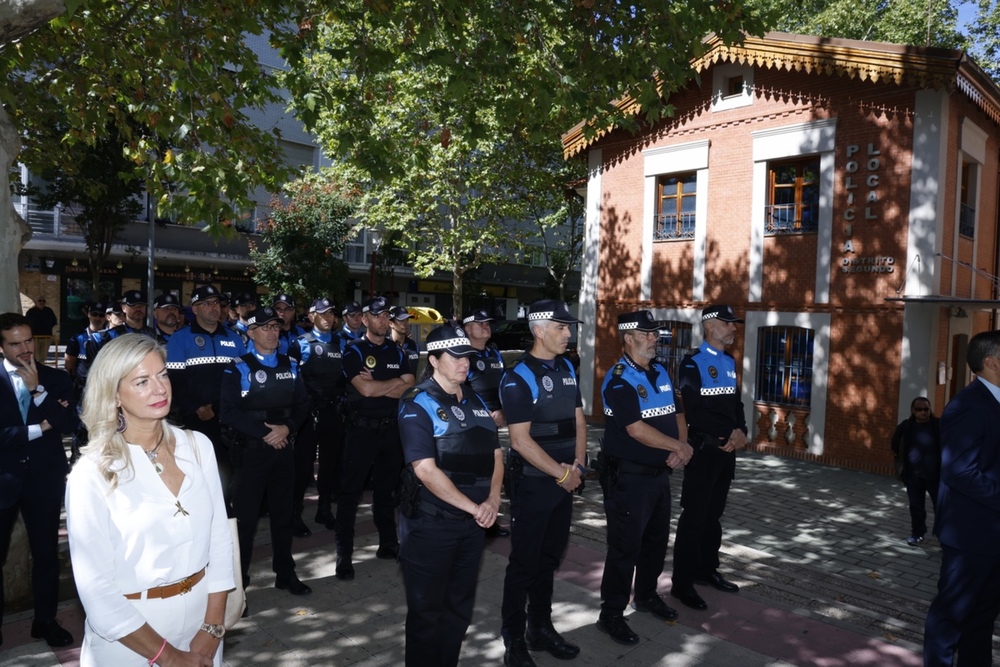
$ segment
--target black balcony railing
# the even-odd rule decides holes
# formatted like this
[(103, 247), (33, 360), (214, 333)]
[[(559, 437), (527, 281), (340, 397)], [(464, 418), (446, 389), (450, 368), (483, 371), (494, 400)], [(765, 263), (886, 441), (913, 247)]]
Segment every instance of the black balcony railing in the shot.
[(656, 216), (655, 224), (654, 239), (656, 241), (694, 238), (696, 225), (696, 213), (683, 213), (681, 214), (661, 214)]
[(818, 231), (818, 204), (777, 204), (767, 206), (765, 214), (765, 235), (771, 235), (805, 233)]
[(970, 238), (975, 238), (975, 209), (963, 203), (960, 205), (959, 222), (959, 231), (960, 235)]

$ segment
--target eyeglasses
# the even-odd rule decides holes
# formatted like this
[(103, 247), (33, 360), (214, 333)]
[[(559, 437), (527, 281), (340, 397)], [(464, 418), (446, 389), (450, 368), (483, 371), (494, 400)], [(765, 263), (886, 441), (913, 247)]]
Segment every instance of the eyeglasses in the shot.
[(265, 331), (278, 331), (281, 329), (281, 325), (276, 323), (267, 324), (259, 325), (255, 328)]

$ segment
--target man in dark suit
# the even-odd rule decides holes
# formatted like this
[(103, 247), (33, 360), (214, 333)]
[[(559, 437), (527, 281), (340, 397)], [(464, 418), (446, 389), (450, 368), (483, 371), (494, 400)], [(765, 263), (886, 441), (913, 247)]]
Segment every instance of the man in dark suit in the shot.
[(1000, 330), (978, 333), (968, 342), (967, 363), (978, 378), (950, 400), (941, 418), (942, 461), (935, 530), (942, 547), (942, 560), (937, 594), (929, 609), (925, 627), (924, 658), (926, 667), (950, 667), (957, 651), (959, 667), (992, 666), (992, 636), (994, 624), (1000, 612)]
[[(35, 362), (32, 331), (26, 318), (17, 313), (0, 314), (0, 349), (3, 355), (4, 372), (0, 376), (0, 563), (6, 562), (12, 531), (19, 511), (23, 517), (32, 557), (32, 586), (35, 612), (31, 630), (31, 637), (44, 639), (50, 646), (59, 647), (71, 645), (74, 638), (56, 622), (59, 576), (58, 535), (61, 508), (68, 465), (60, 434), (73, 434), (78, 424), (72, 383), (67, 373)], [(3, 586), (0, 577), (0, 618), (2, 618)]]

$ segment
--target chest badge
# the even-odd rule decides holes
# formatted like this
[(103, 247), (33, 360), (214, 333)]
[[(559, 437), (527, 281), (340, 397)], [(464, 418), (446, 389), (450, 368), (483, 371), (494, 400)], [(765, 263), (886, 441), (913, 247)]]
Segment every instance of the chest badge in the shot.
[(255, 373), (254, 377), (257, 382), (261, 384), (265, 383), (267, 379), (267, 373), (263, 370), (259, 370)]
[(542, 377), (542, 385), (546, 392), (552, 392), (554, 388), (554, 384), (552, 379), (547, 375)]
[(455, 417), (460, 421), (465, 421), (465, 414), (463, 410), (458, 406), (451, 406), (451, 410)]
[(709, 376), (713, 379), (713, 380), (718, 378), (718, 370), (713, 366), (709, 366), (708, 371)]
[(484, 361), (480, 359), (476, 361), (476, 368), (481, 372), (485, 370), (486, 366)]
[(318, 344), (314, 347), (314, 351), (316, 355), (322, 355), (323, 351), (323, 346)]
[(644, 385), (639, 385), (637, 388), (637, 392), (640, 397), (644, 400), (648, 400), (648, 393)]
[(205, 338), (199, 335), (194, 338), (194, 341), (196, 345), (200, 348), (204, 348), (205, 344)]
[(436, 411), (437, 417), (442, 421), (447, 422), (449, 419), (447, 412), (442, 408), (438, 407)]
[(365, 364), (367, 368), (371, 369), (376, 368), (377, 362), (374, 356), (367, 356), (365, 359)]

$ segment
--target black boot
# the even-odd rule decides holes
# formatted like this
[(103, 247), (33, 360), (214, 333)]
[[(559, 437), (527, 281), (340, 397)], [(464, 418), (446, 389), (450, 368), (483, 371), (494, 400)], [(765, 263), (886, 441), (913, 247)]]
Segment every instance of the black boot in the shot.
[(525, 638), (525, 643), (529, 651), (545, 651), (554, 657), (561, 660), (568, 660), (576, 657), (580, 651), (579, 647), (566, 641), (554, 628), (550, 619), (541, 619), (533, 622), (529, 617)]
[(335, 523), (335, 517), (331, 509), (331, 501), (330, 497), (321, 495), (319, 498), (315, 519), (316, 522), (323, 525), (330, 530), (334, 529)]
[(504, 665), (507, 667), (536, 667), (536, 664), (530, 655), (526, 646), (524, 637), (513, 637), (506, 643), (504, 657)]

